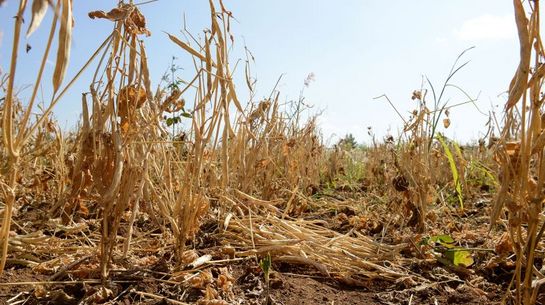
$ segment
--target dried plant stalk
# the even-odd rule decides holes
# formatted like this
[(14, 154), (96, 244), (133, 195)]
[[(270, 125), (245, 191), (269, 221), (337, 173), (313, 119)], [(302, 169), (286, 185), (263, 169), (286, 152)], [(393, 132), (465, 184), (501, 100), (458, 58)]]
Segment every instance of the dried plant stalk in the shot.
[(53, 88), (55, 94), (57, 92), (65, 76), (70, 56), (73, 21), (72, 14), (71, 0), (62, 0), (62, 8), (61, 21), (59, 33), (58, 48), (57, 55), (53, 77)]
[[(538, 232), (543, 230), (544, 224), (540, 227), (539, 215), (543, 212), (544, 202), (543, 189), (545, 181), (545, 169), (544, 150), (540, 134), (542, 133), (541, 110), (543, 103), (541, 98), (543, 73), (540, 72), (540, 60), (545, 54), (541, 41), (539, 19), (539, 2), (535, 2), (530, 6), (531, 12), (530, 19), (526, 19), (526, 13), (522, 1), (514, 0), (515, 14), (520, 44), (520, 63), (509, 89), (509, 98), (505, 106), (506, 123), (504, 127), (501, 140), (502, 144), (497, 151), (497, 159), (501, 167), (501, 188), (496, 196), (496, 200), (491, 215), (491, 223), (494, 224), (499, 217), (501, 210), (506, 207), (508, 214), (509, 225), (508, 229), (514, 246), (516, 257), (516, 268), (514, 276), (514, 282), (516, 291), (515, 298), (516, 304), (535, 304), (540, 286), (535, 287), (532, 281), (535, 258), (535, 250), (540, 238)], [(535, 58), (535, 71), (529, 81), (531, 57)], [(514, 111), (522, 100), (519, 119), (514, 116)]]

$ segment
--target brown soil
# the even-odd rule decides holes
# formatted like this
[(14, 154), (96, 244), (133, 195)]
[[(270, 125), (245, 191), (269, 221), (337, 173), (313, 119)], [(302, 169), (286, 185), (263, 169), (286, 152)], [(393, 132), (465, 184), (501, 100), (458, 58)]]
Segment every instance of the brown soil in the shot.
[[(316, 304), (330, 305), (335, 304), (378, 304), (482, 304), (499, 304), (503, 293), (500, 286), (488, 284), (486, 291), (470, 287), (463, 283), (455, 282), (444, 284), (431, 284), (413, 288), (401, 289), (394, 284), (386, 282), (370, 282), (368, 287), (352, 287), (331, 279), (319, 276), (276, 271), (271, 274), (270, 285), (271, 304), (295, 305)], [(21, 293), (19, 300), (26, 299), (25, 304), (77, 304), (85, 295), (99, 288), (96, 284), (85, 287), (81, 284), (56, 284), (45, 287), (51, 293), (50, 297), (38, 299), (36, 285), (8, 286), (0, 286), (0, 304), (6, 304), (9, 299)], [(130, 292), (131, 289), (164, 296), (169, 295), (173, 299), (185, 293), (185, 302), (192, 303), (198, 301), (204, 294), (198, 289), (189, 289), (176, 293), (176, 287), (162, 285), (149, 279), (144, 282), (137, 280), (132, 281), (126, 280), (124, 284), (116, 284), (112, 289), (117, 296), (117, 301), (109, 304), (170, 304), (165, 300), (156, 300), (144, 299)], [(239, 264), (229, 267), (237, 277), (233, 289), (234, 295), (233, 302), (228, 304), (265, 304), (265, 293), (263, 275), (254, 263), (250, 263), (250, 267)], [(0, 282), (9, 283), (45, 280), (44, 276), (36, 275), (28, 269), (17, 269), (6, 271), (0, 278)]]

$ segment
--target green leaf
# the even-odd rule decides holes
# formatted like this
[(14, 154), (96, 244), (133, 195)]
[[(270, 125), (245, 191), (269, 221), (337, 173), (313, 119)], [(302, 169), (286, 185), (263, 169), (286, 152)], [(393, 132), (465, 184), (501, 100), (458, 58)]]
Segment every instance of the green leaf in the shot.
[(176, 83), (172, 83), (168, 85), (167, 88), (171, 90), (179, 89), (177, 84)]
[(166, 118), (166, 122), (167, 126), (171, 126), (175, 124), (177, 124), (181, 122), (181, 118), (178, 116), (174, 116), (170, 118)]
[(449, 162), (450, 167), (452, 174), (453, 179), (455, 186), (456, 192), (460, 206), (460, 207), (463, 211), (464, 207), (462, 193), (462, 186), (461, 184), (459, 175), (454, 158), (454, 157), (450, 149), (443, 136), (439, 133), (436, 137), (438, 139), (442, 146), (445, 152), (445, 156), (446, 156)]
[(447, 244), (451, 244), (455, 242), (453, 238), (449, 235), (438, 235), (430, 237), (430, 241), (437, 243), (443, 244), (443, 245)]
[(471, 255), (471, 252), (462, 248), (452, 248), (454, 249), (449, 249), (444, 253), (444, 257), (448, 259), (450, 262), (456, 266), (460, 266), (467, 267), (471, 266), (474, 262), (474, 261)]
[(192, 115), (191, 114), (187, 112), (183, 112), (182, 114), (181, 112), (181, 116), (185, 117), (186, 118), (192, 118)]

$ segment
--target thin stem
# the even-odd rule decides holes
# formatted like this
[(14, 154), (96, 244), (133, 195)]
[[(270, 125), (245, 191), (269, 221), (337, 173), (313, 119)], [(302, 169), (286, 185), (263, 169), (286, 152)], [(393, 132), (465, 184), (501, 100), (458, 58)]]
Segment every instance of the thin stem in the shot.
[(13, 91), (16, 69), (18, 49), (20, 37), (21, 28), (23, 21), (23, 15), (26, 5), (26, 0), (21, 0), (19, 4), (19, 9), (15, 20), (14, 35), (12, 49), (10, 68), (10, 72), (8, 81), (7, 94), (4, 103), (3, 132), (3, 140), (8, 152), (8, 159), (7, 166), (9, 174), (8, 189), (6, 192), (4, 215), (0, 232), (1, 247), (0, 274), (3, 272), (7, 259), (9, 235), (13, 208), (15, 201), (15, 188), (17, 183), (16, 179), (18, 171), (19, 149), (13, 142)]
[(34, 86), (31, 98), (28, 105), (23, 118), (20, 125), (21, 133), (20, 131), (16, 141), (16, 147), (20, 147), (25, 133), (23, 132), (29, 120), (41, 81), (43, 72), (45, 67), (51, 46), (55, 33), (58, 18), (60, 7), (60, 0), (58, 0), (56, 7), (56, 13), (55, 13), (52, 21), (51, 28), (46, 48), (43, 55), (42, 60)]
[(393, 104), (390, 100), (386, 94), (383, 94), (383, 95), (373, 98), (373, 99), (377, 100), (375, 99), (385, 98), (388, 102), (390, 105), (398, 115), (404, 123), (406, 125), (407, 125), (407, 121), (405, 120), (401, 114)]
[(15, 21), (13, 41), (9, 75), (6, 95), (4, 103), (3, 132), (4, 145), (7, 147), (8, 153), (11, 157), (18, 157), (19, 153), (18, 147), (14, 145), (13, 136), (13, 90), (15, 77), (21, 29), (23, 21), (23, 15), (26, 5), (26, 0), (20, 0), (18, 12), (15, 17)]
[(18, 174), (18, 163), (19, 157), (15, 156), (10, 156), (8, 162), (8, 166), (10, 170), (9, 174), (8, 189), (4, 192), (6, 195), (5, 202), (4, 217), (2, 223), (2, 227), (0, 232), (1, 248), (0, 271), (1, 275), (3, 271), (7, 260), (8, 248), (9, 235), (11, 223), (13, 208), (15, 201), (15, 187), (17, 183), (16, 178)]

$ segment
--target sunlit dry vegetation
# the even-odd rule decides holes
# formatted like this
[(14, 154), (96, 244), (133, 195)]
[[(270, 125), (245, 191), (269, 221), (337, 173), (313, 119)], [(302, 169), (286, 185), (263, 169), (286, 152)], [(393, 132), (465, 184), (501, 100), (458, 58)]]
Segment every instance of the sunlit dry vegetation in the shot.
[[(182, 35), (164, 34), (166, 40), (180, 47), (178, 56), (193, 58), (194, 77), (157, 86), (158, 80), (150, 79), (150, 58), (146, 56), (147, 23), (137, 4), (121, 3), (109, 12), (95, 11), (88, 14), (97, 22), (111, 22), (112, 31), (86, 62), (70, 62), (81, 68), (76, 75), (65, 75), (69, 60), (73, 21), (71, 0), (21, 2), (15, 19), (10, 67), (0, 75), (2, 136), (0, 167), (1, 255), (0, 298), (8, 304), (94, 304), (98, 303), (243, 304), (308, 304), (452, 304), (475, 303), (536, 304), (544, 301), (542, 285), (545, 281), (543, 233), (545, 229), (543, 209), (545, 175), (542, 84), (545, 71), (538, 2), (513, 0), (520, 43), (520, 64), (509, 87), (508, 98), (503, 113), (490, 113), (489, 134), (474, 145), (457, 143), (439, 132), (450, 126), (449, 111), (459, 105), (445, 102), (449, 89), (461, 92), (469, 105), (475, 101), (451, 80), (464, 66), (465, 51), (458, 57), (441, 86), (427, 81), (411, 94), (415, 108), (410, 116), (401, 115), (386, 95), (379, 98), (391, 105), (405, 127), (400, 135), (376, 139), (370, 127), (371, 144), (362, 147), (349, 135), (331, 147), (324, 145), (317, 121), (300, 100), (289, 107), (281, 104), (277, 90), (262, 100), (241, 101), (236, 92), (255, 89), (249, 59), (245, 64), (246, 87), (235, 87), (229, 52), (235, 41), (230, 31), (233, 15), (222, 1), (210, 1), (210, 25), (200, 40), (185, 30)], [(55, 12), (29, 101), (17, 96), (16, 76), (22, 35), (26, 25), (29, 36), (39, 26), (47, 10)], [(83, 72), (93, 76), (80, 102), (83, 110), (77, 130), (61, 130), (52, 115), (53, 108)], [(48, 86), (51, 80), (41, 78), (50, 52), (56, 58), (49, 103), (36, 104), (39, 86)], [(28, 25), (22, 23), (25, 12), (33, 17)]]

